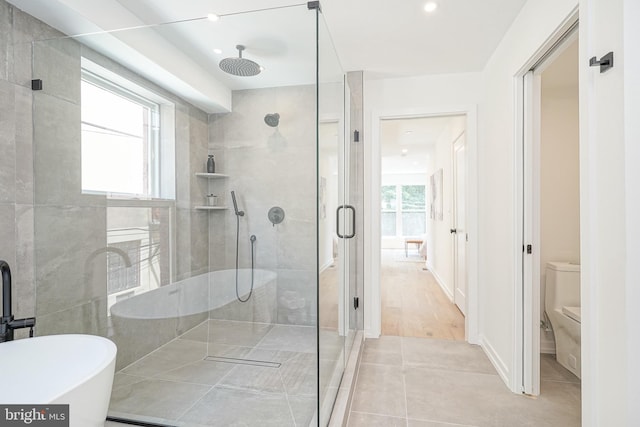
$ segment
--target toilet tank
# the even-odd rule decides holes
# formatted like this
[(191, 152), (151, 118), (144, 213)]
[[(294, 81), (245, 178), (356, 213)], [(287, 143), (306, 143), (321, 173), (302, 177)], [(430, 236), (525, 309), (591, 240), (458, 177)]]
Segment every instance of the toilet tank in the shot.
[(560, 309), (564, 306), (573, 307), (580, 307), (580, 265), (566, 262), (548, 262), (546, 270), (545, 310), (548, 312), (554, 309)]

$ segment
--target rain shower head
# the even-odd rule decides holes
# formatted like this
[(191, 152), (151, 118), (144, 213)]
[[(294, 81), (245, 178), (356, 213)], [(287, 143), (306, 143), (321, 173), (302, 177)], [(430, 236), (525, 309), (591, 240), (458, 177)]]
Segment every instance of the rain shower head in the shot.
[(219, 64), (220, 69), (229, 74), (237, 76), (254, 76), (259, 74), (262, 70), (258, 63), (242, 57), (242, 51), (246, 48), (242, 45), (237, 45), (238, 52), (239, 56), (237, 57), (226, 58), (221, 60)]
[(277, 127), (279, 124), (280, 115), (277, 113), (273, 113), (271, 114), (267, 114), (264, 118), (265, 123), (269, 126), (272, 127)]

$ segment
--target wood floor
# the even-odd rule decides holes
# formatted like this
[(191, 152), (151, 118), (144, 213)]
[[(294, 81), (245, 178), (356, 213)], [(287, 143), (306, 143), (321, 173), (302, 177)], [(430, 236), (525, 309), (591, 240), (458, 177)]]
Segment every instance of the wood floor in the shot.
[(320, 289), (319, 296), (319, 324), (320, 328), (336, 331), (338, 330), (338, 311), (339, 307), (338, 302), (339, 295), (338, 288), (338, 274), (339, 270), (337, 262), (336, 262), (320, 273), (319, 280), (319, 285)]
[(382, 324), (382, 335), (410, 337), (433, 338), (464, 341), (464, 317), (457, 307), (449, 300), (430, 272), (424, 269), (424, 261), (409, 252), (410, 259), (405, 258), (404, 250), (382, 250), (381, 284)]

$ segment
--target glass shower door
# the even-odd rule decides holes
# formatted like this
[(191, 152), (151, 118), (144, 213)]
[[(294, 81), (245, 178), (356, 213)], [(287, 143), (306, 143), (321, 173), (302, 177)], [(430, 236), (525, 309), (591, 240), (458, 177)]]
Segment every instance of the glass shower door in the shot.
[(346, 344), (351, 339), (350, 329), (353, 306), (350, 296), (355, 258), (351, 250), (355, 233), (355, 208), (351, 201), (350, 184), (350, 156), (348, 132), (350, 96), (344, 73), (322, 16), (319, 13), (318, 32), (318, 205), (318, 261), (319, 269), (318, 292), (319, 309), (318, 313), (319, 349), (319, 425), (327, 425), (340, 387), (347, 359)]

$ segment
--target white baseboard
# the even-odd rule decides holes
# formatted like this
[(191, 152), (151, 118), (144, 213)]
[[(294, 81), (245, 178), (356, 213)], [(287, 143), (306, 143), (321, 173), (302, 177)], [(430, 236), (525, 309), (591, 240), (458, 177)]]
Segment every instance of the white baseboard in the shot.
[(331, 267), (334, 263), (335, 262), (333, 258), (330, 258), (327, 262), (320, 267), (320, 269), (319, 273), (321, 273), (327, 269), (327, 268)]
[(479, 339), (481, 347), (493, 365), (496, 370), (498, 374), (507, 386), (510, 387), (509, 370), (506, 364), (504, 363), (488, 340), (484, 336), (480, 335)]
[(451, 302), (454, 302), (454, 297), (453, 293), (449, 290), (444, 282), (434, 269), (432, 265), (427, 261), (426, 265), (428, 270), (430, 271), (436, 280), (436, 281), (442, 289)]
[(546, 339), (542, 336), (541, 335), (540, 344), (540, 353), (545, 354), (555, 354), (556, 352), (555, 342), (554, 340)]

